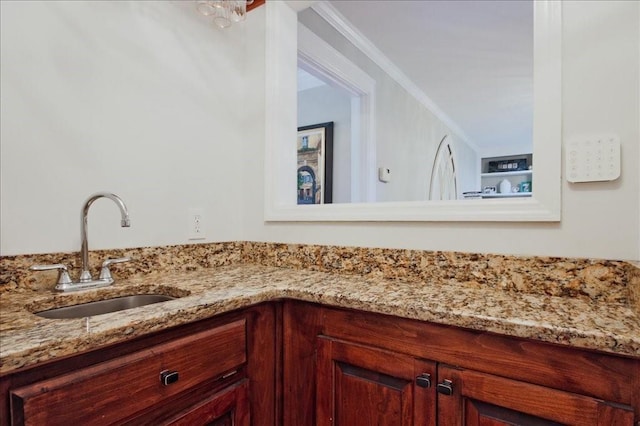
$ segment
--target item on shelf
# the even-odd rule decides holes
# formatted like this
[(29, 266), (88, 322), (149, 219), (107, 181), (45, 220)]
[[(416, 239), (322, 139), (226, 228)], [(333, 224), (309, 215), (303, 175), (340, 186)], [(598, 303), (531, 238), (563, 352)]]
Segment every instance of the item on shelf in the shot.
[(480, 191), (469, 191), (467, 192), (463, 192), (463, 194), (462, 194), (464, 199), (481, 199), (482, 197), (482, 192)]
[(497, 187), (495, 186), (485, 186), (483, 189), (483, 193), (486, 194), (495, 194), (497, 191)]
[(504, 179), (500, 182), (499, 187), (499, 192), (502, 194), (511, 193), (511, 189), (512, 187), (511, 183), (508, 179)]
[(516, 185), (512, 187), (512, 191), (513, 193), (517, 193), (520, 192), (520, 188), (519, 185)]
[(532, 190), (532, 182), (530, 181), (522, 181), (521, 183), (520, 181), (519, 188), (520, 192), (531, 192)]
[(489, 161), (488, 164), (488, 173), (520, 171), (528, 170), (527, 159), (525, 158), (518, 159), (505, 160)]

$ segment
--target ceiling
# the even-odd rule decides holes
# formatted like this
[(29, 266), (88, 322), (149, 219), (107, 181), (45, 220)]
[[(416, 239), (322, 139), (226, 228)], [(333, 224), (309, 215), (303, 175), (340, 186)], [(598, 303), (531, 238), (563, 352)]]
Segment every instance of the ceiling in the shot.
[(332, 0), (330, 4), (391, 61), (467, 135), (468, 139), (482, 151), (501, 146), (531, 146), (533, 113), (533, 1), (474, 1)]

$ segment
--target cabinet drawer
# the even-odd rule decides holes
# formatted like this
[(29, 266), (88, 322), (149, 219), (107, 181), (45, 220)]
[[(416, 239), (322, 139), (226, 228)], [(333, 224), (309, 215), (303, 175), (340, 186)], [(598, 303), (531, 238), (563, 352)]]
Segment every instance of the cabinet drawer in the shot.
[(167, 426), (187, 426), (196, 425), (221, 426), (225, 425), (238, 426), (249, 426), (248, 379), (243, 380), (243, 381), (225, 389), (214, 395), (208, 399), (167, 421)]
[[(112, 424), (206, 381), (215, 379), (246, 362), (246, 321), (242, 319), (216, 328), (191, 335), (64, 375), (16, 389), (11, 392), (11, 416), (14, 424), (63, 424), (72, 421), (84, 424)], [(162, 373), (166, 376), (163, 384)]]

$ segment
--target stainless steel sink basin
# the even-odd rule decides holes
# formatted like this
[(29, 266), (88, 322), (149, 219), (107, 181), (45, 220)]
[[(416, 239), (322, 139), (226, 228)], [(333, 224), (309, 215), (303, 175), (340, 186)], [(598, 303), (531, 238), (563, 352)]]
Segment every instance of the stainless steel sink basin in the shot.
[(110, 313), (143, 306), (175, 299), (176, 298), (164, 295), (150, 294), (145, 294), (141, 295), (136, 295), (120, 297), (93, 302), (52, 309), (34, 313), (42, 318), (56, 319), (67, 319), (80, 318)]

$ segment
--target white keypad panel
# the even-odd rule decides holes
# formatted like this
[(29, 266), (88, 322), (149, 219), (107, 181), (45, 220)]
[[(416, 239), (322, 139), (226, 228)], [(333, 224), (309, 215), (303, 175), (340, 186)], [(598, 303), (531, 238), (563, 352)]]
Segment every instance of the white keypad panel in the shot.
[(598, 136), (589, 136), (572, 138), (565, 145), (566, 172), (567, 180), (574, 183), (582, 182), (611, 181), (617, 179), (620, 175), (620, 141), (618, 136), (612, 135), (602, 135)]

